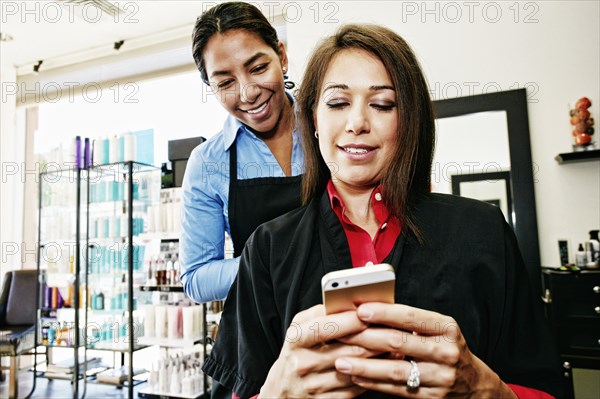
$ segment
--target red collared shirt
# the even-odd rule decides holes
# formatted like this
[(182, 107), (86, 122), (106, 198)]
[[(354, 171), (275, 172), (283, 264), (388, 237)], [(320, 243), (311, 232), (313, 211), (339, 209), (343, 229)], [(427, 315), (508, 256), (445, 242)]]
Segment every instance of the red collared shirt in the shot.
[(331, 206), (341, 223), (347, 238), (350, 250), (353, 267), (359, 267), (363, 266), (368, 262), (375, 264), (380, 263), (390, 254), (401, 231), (400, 223), (397, 217), (393, 216), (384, 204), (380, 185), (371, 193), (371, 205), (376, 218), (379, 224), (378, 230), (374, 238), (366, 231), (352, 222), (345, 214), (345, 206), (341, 198), (330, 180), (327, 186), (327, 190), (329, 197)]
[[(381, 186), (376, 187), (371, 196), (371, 204), (379, 224), (379, 229), (374, 239), (363, 229), (353, 223), (344, 215), (345, 207), (341, 198), (330, 180), (327, 187), (331, 206), (343, 226), (349, 245), (353, 267), (364, 266), (367, 262), (380, 263), (389, 255), (401, 231), (401, 227), (397, 218), (391, 214), (382, 201)], [(554, 397), (544, 392), (535, 389), (512, 384), (506, 384), (520, 399), (553, 399)]]

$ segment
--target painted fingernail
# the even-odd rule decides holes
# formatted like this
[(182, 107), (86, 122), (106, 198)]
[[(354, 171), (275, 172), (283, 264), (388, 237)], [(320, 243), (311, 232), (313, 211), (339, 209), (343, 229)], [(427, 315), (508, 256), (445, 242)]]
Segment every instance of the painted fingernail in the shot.
[(352, 364), (347, 361), (342, 359), (337, 359), (335, 362), (336, 369), (341, 372), (347, 373), (351, 372), (352, 368)]
[(373, 313), (372, 310), (369, 309), (364, 307), (359, 307), (358, 312), (357, 312), (360, 319), (365, 320), (369, 320), (373, 317)]

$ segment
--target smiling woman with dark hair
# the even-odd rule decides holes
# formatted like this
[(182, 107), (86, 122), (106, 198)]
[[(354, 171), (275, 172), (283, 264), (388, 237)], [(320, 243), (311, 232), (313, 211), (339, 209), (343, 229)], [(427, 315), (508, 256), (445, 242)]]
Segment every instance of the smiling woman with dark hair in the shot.
[[(226, 2), (210, 8), (197, 19), (193, 34), (193, 56), (203, 81), (210, 86), (221, 104), (230, 114), (221, 132), (193, 150), (188, 162), (183, 183), (183, 204), (181, 244), (181, 277), (186, 294), (198, 303), (224, 299), (237, 273), (239, 257), (247, 239), (257, 226), (286, 212), (300, 206), (300, 175), (303, 169), (303, 155), (295, 127), (293, 97), (286, 92), (291, 82), (285, 81), (288, 65), (285, 47), (278, 39), (276, 31), (259, 9), (250, 4), (241, 2)], [(224, 259), (225, 233), (230, 234), (234, 249), (234, 259)]]
[[(418, 63), (408, 44), (392, 30), (372, 25), (346, 25), (319, 45), (308, 62), (298, 99), (298, 117), (307, 161), (303, 187), (304, 206), (260, 226), (248, 241), (241, 260), (239, 273), (225, 305), (216, 345), (204, 365), (205, 372), (241, 397), (332, 397), (336, 398), (401, 396), (415, 398), (465, 397), (488, 398), (546, 398), (564, 395), (559, 362), (543, 319), (541, 304), (533, 295), (514, 234), (497, 207), (470, 199), (428, 192), (434, 137), (434, 125), (427, 85)], [(321, 300), (321, 277), (329, 272), (354, 267), (368, 267), (369, 263), (390, 263), (396, 271), (395, 304), (363, 303), (354, 311), (326, 315)]]

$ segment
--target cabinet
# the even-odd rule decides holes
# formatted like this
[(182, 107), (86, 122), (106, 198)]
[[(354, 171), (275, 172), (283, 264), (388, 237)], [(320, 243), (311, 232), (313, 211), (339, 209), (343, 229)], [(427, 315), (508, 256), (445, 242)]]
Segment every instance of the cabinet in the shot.
[(86, 348), (98, 351), (110, 351), (121, 355), (121, 368), (97, 374), (94, 382), (106, 383), (128, 387), (129, 397), (133, 397), (134, 376), (146, 370), (134, 366), (134, 352), (145, 347), (138, 342), (142, 326), (137, 303), (145, 299), (137, 287), (146, 283), (147, 277), (143, 269), (144, 260), (156, 246), (158, 238), (144, 234), (148, 221), (148, 209), (158, 205), (160, 198), (160, 169), (152, 166), (134, 162), (125, 162), (94, 167), (86, 170), (88, 192), (87, 211), (87, 232), (89, 237), (86, 255), (86, 265), (85, 284), (87, 288), (85, 314), (87, 321), (85, 326)]
[[(82, 178), (82, 171), (75, 169), (62, 169), (46, 167), (47, 171), (39, 175), (38, 246), (37, 264), (41, 287), (41, 293), (38, 304), (37, 343), (46, 347), (48, 362), (45, 374), (47, 378), (71, 379), (74, 398), (78, 395), (82, 367), (85, 363), (85, 349), (83, 345), (82, 327), (86, 324), (85, 314), (80, 310), (86, 307), (85, 288), (82, 284), (85, 274), (85, 254), (87, 250), (87, 181)], [(72, 350), (68, 362), (55, 364), (52, 359), (53, 349), (58, 347)]]
[(546, 305), (546, 312), (557, 341), (558, 349), (565, 371), (565, 377), (572, 380), (571, 367), (579, 368), (600, 369), (600, 270), (583, 270), (579, 272), (562, 271), (553, 269), (543, 269), (544, 293), (544, 301)]

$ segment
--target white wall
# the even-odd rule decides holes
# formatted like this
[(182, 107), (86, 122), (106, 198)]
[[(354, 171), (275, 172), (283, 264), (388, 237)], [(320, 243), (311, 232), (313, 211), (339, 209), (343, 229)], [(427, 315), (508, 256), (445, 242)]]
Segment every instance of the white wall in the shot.
[(2, 66), (0, 76), (1, 94), (2, 98), (0, 104), (0, 156), (1, 178), (0, 203), (0, 250), (1, 254), (0, 265), (0, 274), (2, 278), (4, 273), (9, 270), (20, 268), (22, 239), (23, 195), (23, 180), (22, 176), (24, 159), (24, 136), (16, 134), (17, 130), (16, 95), (13, 94), (16, 86), (16, 69), (9, 66)]
[(600, 166), (598, 161), (578, 164), (560, 165), (553, 159), (558, 153), (570, 152), (571, 138), (567, 104), (585, 95), (592, 100), (591, 112), (596, 121), (600, 120), (599, 50), (600, 46), (600, 3), (595, 1), (481, 2), (362, 2), (321, 2), (318, 17), (313, 1), (303, 5), (301, 16), (288, 11), (288, 45), (292, 77), (297, 80), (315, 42), (324, 35), (333, 32), (342, 22), (374, 22), (384, 24), (401, 34), (411, 45), (421, 61), (435, 99), (478, 94), (484, 91), (506, 90), (527, 87), (531, 99), (528, 103), (541, 259), (543, 266), (559, 266), (557, 239), (566, 238), (571, 241), (571, 252), (576, 249), (575, 244), (586, 240), (588, 230), (600, 228)]

